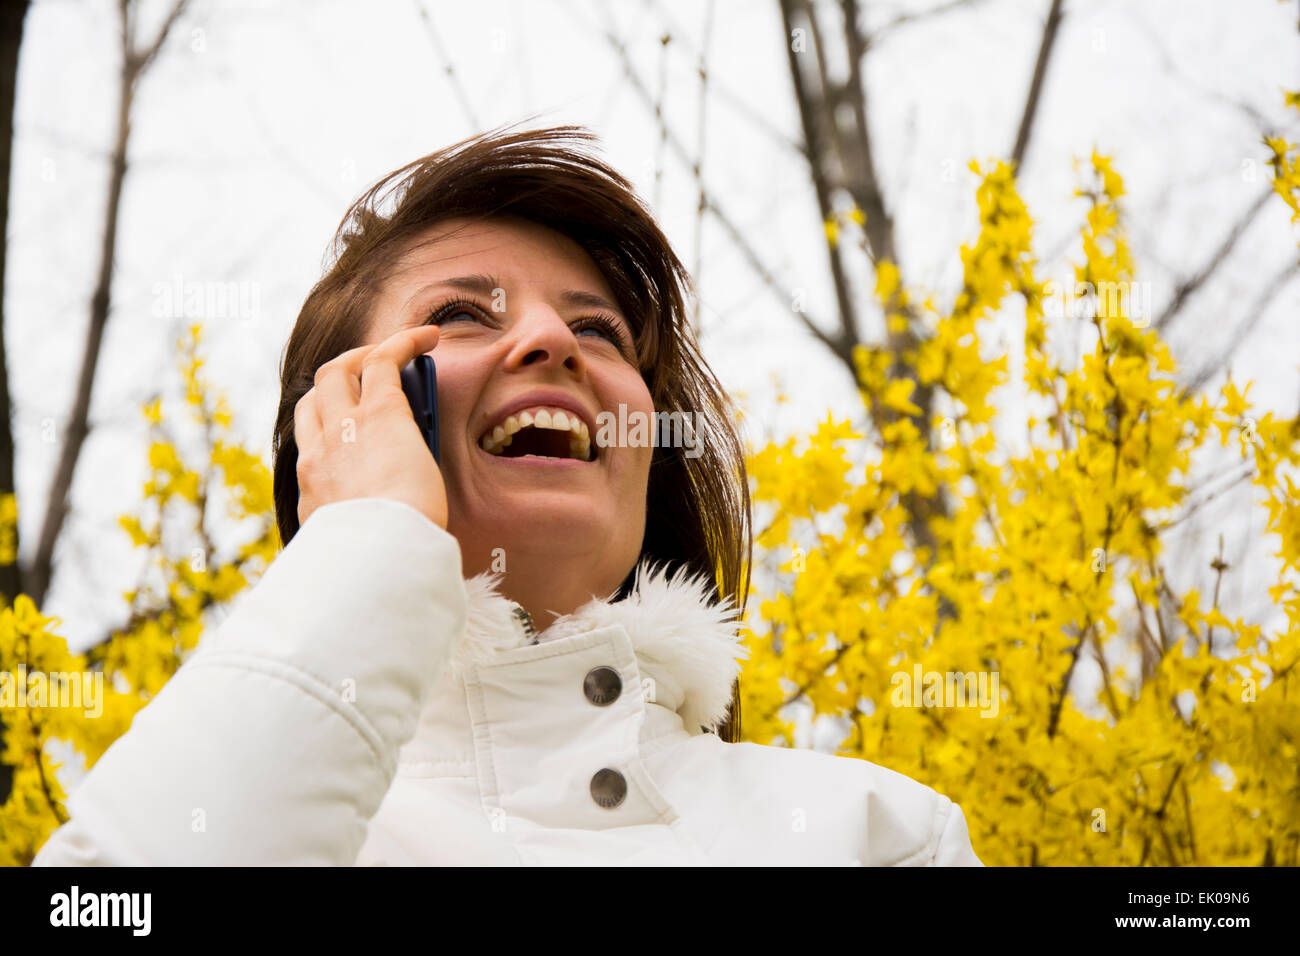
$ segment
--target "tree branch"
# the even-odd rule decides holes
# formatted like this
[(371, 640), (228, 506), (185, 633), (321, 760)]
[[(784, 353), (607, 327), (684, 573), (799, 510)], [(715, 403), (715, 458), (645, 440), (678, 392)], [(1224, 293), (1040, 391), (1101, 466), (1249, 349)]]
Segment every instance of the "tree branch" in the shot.
[[(23, 29), (28, 6), (27, 0), (0, 5), (0, 120), (5, 126), (0, 132), (0, 225), (7, 226), (9, 218), (9, 201), (16, 80)], [(0, 235), (0, 495), (15, 494), (13, 426), (4, 332), (4, 285), (9, 231), (6, 227)], [(18, 525), (16, 520), (11, 531), (15, 562), (0, 566), (0, 601), (11, 603), (22, 588), (17, 559), (19, 542)], [(0, 807), (6, 802), (12, 788), (13, 766), (0, 761)], [(4, 737), (4, 722), (0, 720), (0, 738)]]
[[(824, 170), (824, 141), (818, 118), (818, 107), (834, 107), (827, 100), (827, 90), (823, 88), (820, 103), (814, 103), (814, 96), (807, 88), (802, 66), (792, 40), (794, 25), (794, 7), (798, 5), (813, 35), (814, 52), (820, 62), (821, 57), (813, 20), (814, 14), (802, 0), (781, 0), (780, 4), (784, 26), (787, 57), (805, 141), (804, 145), (821, 221), (825, 223), (832, 220), (831, 188)], [(852, 359), (852, 349), (857, 342), (855, 310), (838, 242), (830, 241), (826, 243), (829, 264), (839, 312), (839, 329), (835, 339), (837, 346), (832, 349), (845, 363), (856, 382), (857, 374)]]
[(1244, 318), (1236, 325), (1228, 337), (1228, 346), (1202, 367), (1180, 391), (1182, 399), (1195, 393), (1213, 376), (1224, 369), (1264, 315), (1268, 306), (1272, 301), (1300, 271), (1300, 260), (1285, 263), (1264, 286), (1245, 312)]
[(1262, 191), (1256, 199), (1231, 228), (1216, 250), (1196, 273), (1180, 282), (1175, 289), (1173, 297), (1154, 324), (1157, 331), (1165, 331), (1179, 314), (1188, 301), (1218, 269), (1227, 258), (1245, 232), (1274, 193), (1270, 186)]
[(111, 154), (107, 202), (103, 223), (98, 274), (91, 301), (89, 326), (72, 406), (64, 431), (64, 440), (52, 483), (46, 511), (32, 565), (24, 575), (24, 589), (38, 607), (44, 601), (52, 576), (54, 550), (68, 513), (71, 488), (78, 460), (89, 431), (89, 413), (95, 377), (111, 307), (111, 289), (118, 232), (118, 223), (124, 182), (126, 174), (131, 115), (136, 81), (154, 58), (185, 7), (187, 0), (177, 0), (155, 41), (141, 54), (131, 48), (133, 29), (131, 2), (122, 0), (119, 9), (123, 56), (119, 80), (119, 102), (115, 143)]
[(899, 28), (912, 25), (937, 16), (943, 15), (964, 7), (986, 2), (986, 0), (949, 0), (949, 2), (940, 4), (928, 9), (898, 15), (871, 32), (866, 38), (866, 44), (868, 48), (875, 46), (886, 36)]
[[(724, 79), (710, 74), (708, 81), (710, 97), (727, 104), (779, 147), (794, 152), (801, 152), (799, 144), (757, 109), (728, 87)], [(666, 8), (661, 0), (654, 0), (653, 6), (658, 17), (672, 35), (675, 43), (689, 56), (700, 62), (704, 61), (711, 34), (711, 22), (706, 20), (703, 39), (699, 48), (694, 44), (689, 33), (681, 27)], [(709, 0), (710, 11), (714, 0)], [(711, 11), (705, 16), (713, 17)]]
[[(766, 265), (740, 229), (706, 189), (703, 181), (699, 180), (698, 185), (707, 209), (758, 277), (782, 302), (785, 308), (789, 309), (794, 299), (792, 291), (781, 284)], [(852, 356), (852, 344), (822, 330), (817, 323), (805, 312), (795, 312), (796, 316), (806, 329), (841, 361), (856, 381), (856, 374)], [(630, 85), (647, 109), (653, 113), (654, 107), (653, 97), (635, 69), (625, 45), (610, 28), (604, 28), (602, 34), (617, 54)], [(695, 169), (697, 161), (692, 159), (681, 140), (663, 118), (659, 117), (660, 128), (670, 151), (686, 168)]]
[[(846, 157), (845, 168), (849, 173), (846, 184), (855, 201), (865, 214), (864, 230), (874, 262), (888, 261), (898, 265), (894, 239), (894, 223), (887, 209), (876, 171), (867, 105), (867, 98), (862, 68), (867, 46), (858, 24), (857, 0), (843, 0), (844, 27), (848, 49), (849, 77), (845, 93), (853, 109), (855, 125), (851, 159)], [(828, 119), (834, 123), (833, 113)]]
[[(696, 139), (696, 160), (692, 168), (692, 174), (697, 184), (698, 190), (696, 217), (694, 225), (694, 258), (692, 274), (698, 290), (703, 267), (703, 224), (707, 208), (707, 199), (703, 185), (703, 164), (706, 152), (707, 116), (710, 78), (707, 61), (717, 0), (707, 0), (703, 36), (697, 62), (697, 70), (699, 81), (697, 134)], [(700, 329), (700, 298), (697, 294), (695, 298), (692, 323), (698, 335)]]
[(1063, 13), (1063, 0), (1052, 0), (1044, 27), (1039, 49), (1026, 100), (1011, 157), (1015, 169), (1018, 175), (1032, 132), (1042, 88)]
[(419, 0), (413, 0), (416, 11), (423, 23), (432, 45), (459, 105), (469, 125), (472, 134), (479, 131), (479, 124), (467, 93), (456, 72), (454, 64), (445, 49), (424, 3)]
[(175, 24), (186, 8), (188, 0), (177, 0), (167, 17), (153, 43), (148, 48), (132, 57), (134, 64), (133, 77), (145, 71), (159, 52)]

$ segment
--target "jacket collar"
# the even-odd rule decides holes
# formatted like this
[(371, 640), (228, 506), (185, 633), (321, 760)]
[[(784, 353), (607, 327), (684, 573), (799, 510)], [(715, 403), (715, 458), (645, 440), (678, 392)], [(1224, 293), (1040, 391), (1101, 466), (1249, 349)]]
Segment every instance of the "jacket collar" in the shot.
[(713, 603), (711, 585), (701, 576), (691, 576), (684, 567), (671, 574), (644, 561), (637, 567), (634, 585), (627, 599), (595, 598), (572, 613), (560, 617), (532, 639), (516, 616), (518, 606), (499, 593), (500, 574), (484, 573), (466, 580), (467, 614), (463, 640), (454, 648), (449, 669), (459, 683), (470, 665), (489, 663), (500, 652), (536, 643), (559, 641), (604, 627), (617, 626), (628, 635), (641, 672), (655, 681), (658, 702), (676, 711), (688, 732), (697, 735), (702, 727), (714, 731), (724, 720), (732, 698), (732, 687), (749, 652), (741, 640), (730, 602)]

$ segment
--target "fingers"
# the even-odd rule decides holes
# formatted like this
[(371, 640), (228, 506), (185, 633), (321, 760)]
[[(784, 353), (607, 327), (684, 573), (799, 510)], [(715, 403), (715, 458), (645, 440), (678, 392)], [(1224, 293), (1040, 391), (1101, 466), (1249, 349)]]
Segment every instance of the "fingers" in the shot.
[(313, 391), (316, 395), (316, 405), (321, 425), (329, 423), (332, 428), (342, 419), (352, 414), (360, 399), (360, 373), (353, 368), (364, 354), (374, 346), (366, 346), (346, 352), (320, 367), (316, 373)]
[(400, 371), (416, 357), (430, 351), (436, 346), (440, 330), (438, 326), (426, 325), (400, 331), (391, 336), (364, 356), (361, 361), (361, 394), (368, 400), (377, 400), (385, 398), (387, 392), (401, 392)]
[(439, 336), (438, 326), (422, 326), (399, 331), (378, 345), (361, 346), (343, 353), (321, 366), (315, 374), (315, 384), (303, 397), (295, 408), (295, 440), (300, 451), (315, 446), (321, 441), (326, 423), (333, 427), (355, 410), (364, 392), (369, 398), (378, 398), (387, 390), (401, 390), (400, 369), (417, 356), (434, 349)]
[(296, 404), (293, 417), (295, 444), (301, 457), (303, 449), (315, 448), (320, 442), (323, 429), (321, 419), (316, 404), (316, 390), (312, 389), (302, 396)]

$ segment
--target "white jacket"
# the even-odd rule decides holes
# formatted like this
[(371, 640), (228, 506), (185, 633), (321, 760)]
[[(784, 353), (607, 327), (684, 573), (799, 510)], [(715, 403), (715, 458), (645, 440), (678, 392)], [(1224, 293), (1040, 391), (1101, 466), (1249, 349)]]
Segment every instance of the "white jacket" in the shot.
[(320, 507), (257, 583), (100, 759), (68, 800), (69, 822), (53, 833), (35, 865), (273, 864), (504, 865), (633, 864), (978, 865), (960, 808), (928, 787), (862, 760), (750, 743), (730, 744), (703, 730), (722, 720), (745, 647), (694, 580), (642, 574), (638, 591), (624, 602), (593, 601), (533, 638), (488, 576), (462, 580), (457, 540), (410, 507), (387, 499), (357, 499)]

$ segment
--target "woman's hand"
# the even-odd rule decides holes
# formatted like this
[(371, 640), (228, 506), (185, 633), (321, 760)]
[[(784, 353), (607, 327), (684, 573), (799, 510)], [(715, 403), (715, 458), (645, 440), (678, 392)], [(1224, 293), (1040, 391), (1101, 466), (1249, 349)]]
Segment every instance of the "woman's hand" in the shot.
[(297, 446), (298, 516), (301, 525), (322, 505), (353, 498), (374, 497), (390, 498), (411, 505), (445, 530), (448, 520), (447, 498), (441, 473), (416, 424), (400, 381), (400, 370), (413, 359), (436, 346), (439, 330), (436, 325), (400, 330), (378, 345), (367, 345), (343, 353), (317, 369), (314, 385), (295, 406), (294, 433)]

